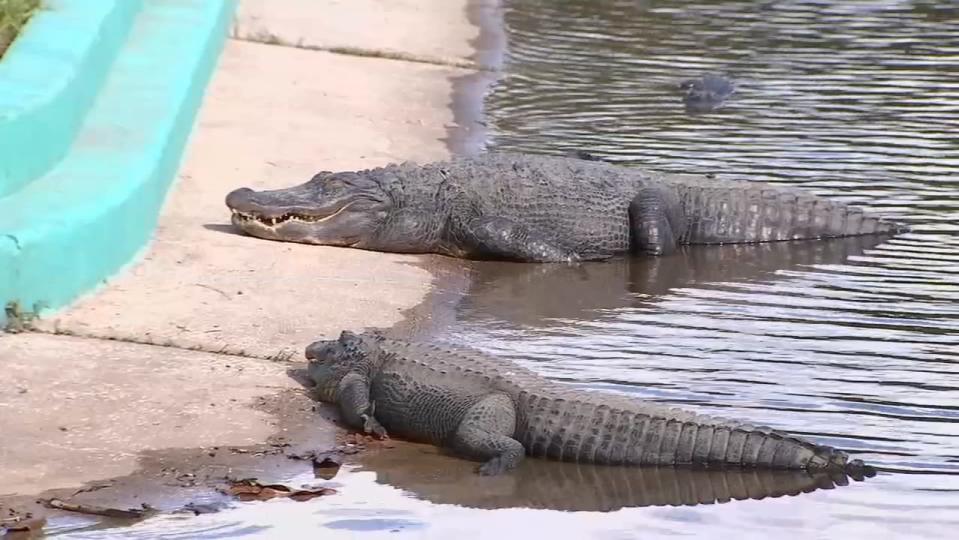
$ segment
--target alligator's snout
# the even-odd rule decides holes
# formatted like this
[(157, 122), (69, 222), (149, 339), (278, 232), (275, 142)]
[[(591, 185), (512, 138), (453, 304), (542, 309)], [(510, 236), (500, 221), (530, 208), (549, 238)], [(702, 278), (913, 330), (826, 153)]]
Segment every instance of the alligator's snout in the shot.
[(324, 341), (317, 341), (307, 346), (305, 350), (305, 355), (307, 359), (311, 361), (318, 360), (322, 359), (322, 350), (327, 346), (328, 342)]
[(333, 359), (340, 348), (338, 340), (320, 340), (312, 343), (305, 348), (305, 357), (311, 362), (321, 362)]
[(246, 187), (233, 190), (226, 196), (226, 205), (230, 208), (237, 211), (244, 212), (253, 210), (252, 205), (252, 198), (256, 191)]
[(256, 236), (268, 235), (273, 233), (274, 227), (285, 219), (279, 219), (271, 209), (263, 205), (257, 199), (258, 193), (252, 189), (244, 187), (231, 191), (226, 197), (225, 203), (232, 213), (231, 222), (240, 229)]

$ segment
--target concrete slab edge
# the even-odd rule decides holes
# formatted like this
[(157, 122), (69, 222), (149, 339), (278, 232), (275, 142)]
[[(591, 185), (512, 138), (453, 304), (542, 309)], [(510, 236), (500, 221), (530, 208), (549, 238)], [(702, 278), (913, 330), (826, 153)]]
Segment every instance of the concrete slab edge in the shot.
[(134, 18), (143, 6), (143, 0), (44, 0), (40, 10), (34, 15), (0, 61), (0, 193), (0, 197), (14, 192), (51, 168), (67, 151), (85, 114), (90, 107), (128, 33)]
[(288, 42), (273, 34), (261, 33), (242, 34), (235, 32), (231, 35), (231, 39), (266, 45), (325, 52), (336, 54), (369, 58), (374, 58), (452, 67), (478, 71), (497, 71), (498, 68), (472, 60), (449, 56), (441, 56), (411, 53), (395, 49), (382, 49), (343, 45), (317, 45), (300, 42)]
[[(0, 305), (15, 303), (25, 312), (48, 312), (66, 304), (94, 288), (133, 259), (145, 247), (157, 223), (159, 211), (175, 175), (206, 88), (223, 47), (236, 6), (236, 0), (148, 0), (133, 25), (132, 36), (118, 56), (109, 77), (66, 158), (52, 172), (30, 183), (13, 196), (0, 198)], [(0, 324), (6, 324), (6, 314), (0, 312)]]

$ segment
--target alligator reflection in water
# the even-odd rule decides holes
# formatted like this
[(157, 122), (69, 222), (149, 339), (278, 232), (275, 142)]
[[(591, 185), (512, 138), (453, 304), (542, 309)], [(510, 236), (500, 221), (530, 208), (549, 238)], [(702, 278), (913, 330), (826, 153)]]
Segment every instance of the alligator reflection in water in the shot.
[(688, 246), (673, 256), (622, 258), (599, 263), (585, 263), (578, 265), (531, 265), (518, 263), (472, 262), (469, 293), (458, 302), (457, 311), (464, 320), (489, 320), (498, 324), (517, 324), (527, 326), (548, 326), (563, 320), (595, 320), (614, 310), (653, 302), (673, 289), (708, 283), (774, 280), (777, 271), (815, 265), (838, 265), (883, 242), (882, 237), (852, 237), (837, 239), (716, 246)]
[(572, 511), (612, 511), (627, 507), (662, 506), (690, 506), (744, 500), (797, 495), (848, 484), (849, 479), (841, 474), (831, 477), (825, 473), (813, 474), (801, 471), (743, 470), (695, 470), (689, 469), (598, 466), (540, 460), (526, 460), (511, 474), (485, 478), (475, 473), (475, 464), (447, 456), (430, 447), (400, 442), (394, 449), (368, 452), (361, 458), (362, 468), (375, 472), (377, 482), (393, 486), (436, 504), (449, 504), (488, 509), (518, 507)]

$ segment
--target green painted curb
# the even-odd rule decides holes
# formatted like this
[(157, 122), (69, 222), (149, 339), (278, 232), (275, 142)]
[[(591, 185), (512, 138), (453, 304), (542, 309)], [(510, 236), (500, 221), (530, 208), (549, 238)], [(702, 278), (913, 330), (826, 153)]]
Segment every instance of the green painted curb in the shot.
[(15, 301), (25, 310), (59, 308), (96, 286), (130, 261), (148, 241), (156, 225), (159, 211), (176, 171), (206, 87), (224, 43), (235, 6), (235, 0), (146, 0), (143, 11), (137, 16), (129, 40), (119, 54), (101, 92), (64, 160), (52, 171), (0, 201), (0, 303)]
[(31, 19), (0, 62), (0, 197), (10, 194), (51, 169), (63, 156), (72, 142), (85, 114), (89, 109), (131, 27), (133, 19), (142, 6), (144, 0), (44, 0), (42, 7)]

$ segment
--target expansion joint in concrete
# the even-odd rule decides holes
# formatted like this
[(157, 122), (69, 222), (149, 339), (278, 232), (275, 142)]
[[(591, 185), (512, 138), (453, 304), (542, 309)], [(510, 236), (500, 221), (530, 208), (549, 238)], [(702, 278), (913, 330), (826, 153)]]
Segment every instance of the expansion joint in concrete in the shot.
[[(71, 330), (59, 328), (48, 329), (33, 327), (26, 327), (18, 333), (31, 333), (103, 341), (110, 341), (196, 352), (215, 354), (231, 357), (238, 357), (263, 360), (271, 362), (290, 363), (294, 354), (289, 351), (279, 351), (274, 355), (266, 355), (256, 354), (237, 349), (232, 349), (226, 345), (219, 347), (211, 347), (203, 345), (187, 345), (175, 343), (171, 340), (160, 342), (155, 341), (148, 336), (101, 334), (90, 332), (78, 332)], [(0, 337), (5, 333), (0, 329)]]
[(234, 40), (276, 46), (323, 52), (351, 56), (370, 58), (379, 58), (404, 62), (425, 64), (488, 72), (497, 72), (496, 68), (478, 63), (464, 58), (431, 56), (384, 49), (369, 49), (361, 47), (347, 46), (332, 46), (308, 44), (302, 41), (292, 42), (269, 32), (259, 32), (247, 34), (241, 34), (234, 31), (230, 37)]

